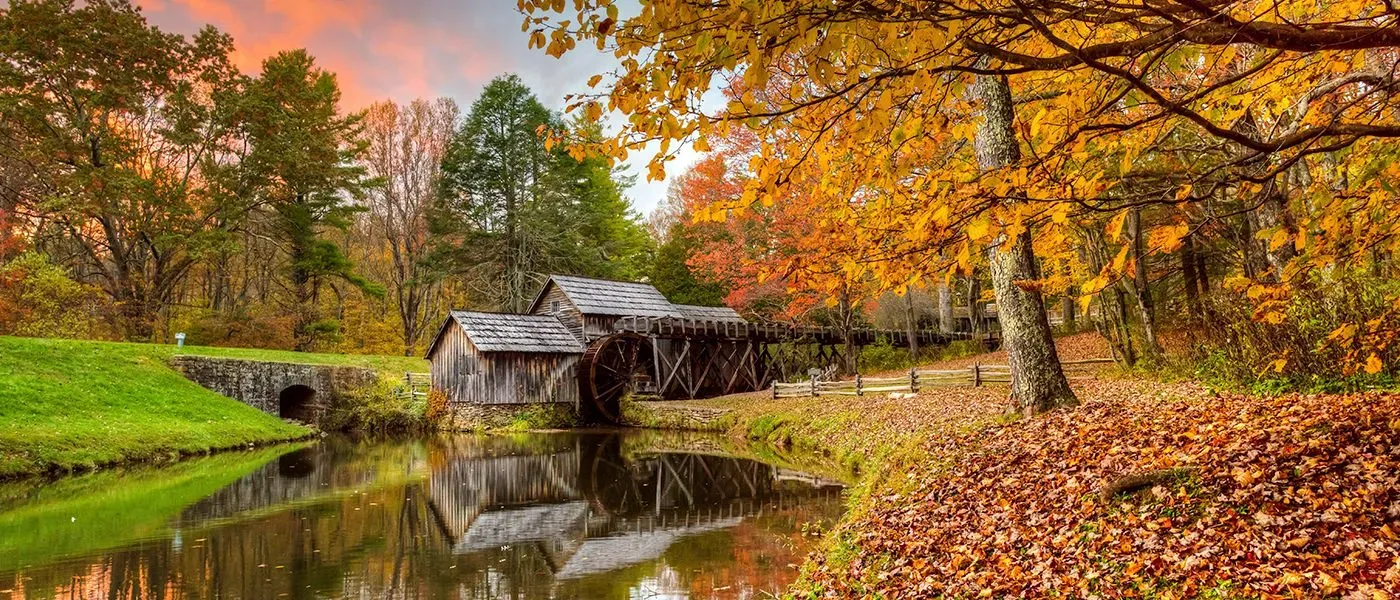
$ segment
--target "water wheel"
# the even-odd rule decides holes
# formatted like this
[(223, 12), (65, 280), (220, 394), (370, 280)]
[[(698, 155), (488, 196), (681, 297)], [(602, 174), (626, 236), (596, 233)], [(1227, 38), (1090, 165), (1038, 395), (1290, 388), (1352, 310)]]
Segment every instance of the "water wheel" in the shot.
[(585, 416), (597, 421), (616, 424), (620, 422), (620, 400), (635, 389), (638, 383), (650, 379), (651, 353), (645, 337), (632, 333), (617, 333), (597, 340), (585, 351), (579, 369)]

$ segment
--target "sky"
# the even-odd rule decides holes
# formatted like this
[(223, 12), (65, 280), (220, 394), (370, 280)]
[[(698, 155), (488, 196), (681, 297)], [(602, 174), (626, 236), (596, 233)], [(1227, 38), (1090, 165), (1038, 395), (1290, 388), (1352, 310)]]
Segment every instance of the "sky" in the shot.
[[(321, 66), (336, 73), (343, 93), (342, 108), (354, 111), (386, 98), (405, 103), (415, 98), (453, 97), (465, 112), (487, 82), (498, 75), (516, 72), (548, 107), (562, 111), (566, 94), (585, 91), (589, 76), (612, 69), (614, 58), (583, 47), (558, 60), (529, 47), (514, 0), (135, 0), (150, 22), (166, 31), (191, 34), (210, 24), (234, 37), (236, 62), (246, 73), (256, 73), (263, 59), (284, 49), (306, 48)], [(665, 195), (667, 182), (646, 182), (645, 153), (634, 153), (628, 166), (638, 184), (627, 192), (635, 208), (645, 217)], [(678, 161), (668, 165), (668, 174), (675, 176), (698, 157), (688, 149)]]

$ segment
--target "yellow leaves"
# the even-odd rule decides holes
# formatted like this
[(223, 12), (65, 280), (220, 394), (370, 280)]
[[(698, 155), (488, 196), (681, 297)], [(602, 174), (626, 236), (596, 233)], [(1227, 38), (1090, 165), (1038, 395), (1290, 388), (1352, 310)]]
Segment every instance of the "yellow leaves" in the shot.
[(1236, 292), (1244, 291), (1252, 286), (1254, 282), (1248, 278), (1240, 275), (1232, 275), (1225, 278), (1222, 284), (1225, 289)]
[(528, 45), (529, 49), (544, 48), (548, 43), (547, 38), (542, 30), (534, 30), (530, 35)]
[(1184, 222), (1170, 225), (1155, 227), (1148, 234), (1147, 245), (1150, 250), (1154, 250), (1164, 254), (1171, 254), (1182, 247), (1184, 238), (1190, 233), (1190, 226)]
[(1371, 353), (1366, 360), (1364, 367), (1365, 373), (1373, 375), (1379, 373), (1383, 369), (1384, 365), (1380, 358), (1375, 353)]
[(665, 178), (665, 171), (664, 162), (660, 160), (652, 160), (648, 166), (648, 181), (663, 181)]
[(598, 121), (602, 115), (602, 107), (597, 101), (591, 101), (585, 104), (584, 109), (585, 118), (590, 121)]
[(990, 227), (990, 219), (984, 215), (973, 220), (968, 226), (967, 231), (968, 238), (973, 241), (979, 241), (987, 237)]
[(1328, 341), (1333, 342), (1350, 342), (1354, 337), (1357, 331), (1356, 324), (1346, 323), (1332, 331), (1328, 336)]
[(1174, 199), (1178, 202), (1183, 201), (1190, 197), (1193, 190), (1193, 185), (1188, 183), (1179, 188)]
[(950, 220), (950, 207), (946, 204), (942, 204), (937, 208), (933, 214), (933, 222), (941, 228), (949, 226)]
[(1123, 239), (1126, 219), (1128, 215), (1128, 211), (1123, 211), (1116, 215), (1110, 220), (1105, 227), (1105, 234), (1115, 240)]
[(1114, 258), (1110, 265), (1110, 270), (1117, 272), (1122, 272), (1127, 265), (1129, 260), (1129, 254), (1132, 247), (1124, 246)]

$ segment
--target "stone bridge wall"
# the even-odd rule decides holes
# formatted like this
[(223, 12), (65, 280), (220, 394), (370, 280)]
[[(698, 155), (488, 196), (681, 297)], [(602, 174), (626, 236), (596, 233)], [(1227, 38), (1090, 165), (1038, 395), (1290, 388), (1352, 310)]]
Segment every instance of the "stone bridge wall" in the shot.
[[(317, 420), (324, 409), (341, 396), (353, 390), (374, 384), (379, 375), (371, 369), (358, 367), (302, 364), (184, 355), (172, 357), (170, 365), (187, 378), (207, 388), (273, 415), (287, 416), (308, 422)], [(306, 407), (289, 407), (288, 401), (310, 401)], [(314, 396), (306, 397), (304, 387), (314, 391)], [(288, 414), (289, 408), (296, 409), (298, 414)], [(302, 408), (311, 410), (309, 414), (300, 413)]]

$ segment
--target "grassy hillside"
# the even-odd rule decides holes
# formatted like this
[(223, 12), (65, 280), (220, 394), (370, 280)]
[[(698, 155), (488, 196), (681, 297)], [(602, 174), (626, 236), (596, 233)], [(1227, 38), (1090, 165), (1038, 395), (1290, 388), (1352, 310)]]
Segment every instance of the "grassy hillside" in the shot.
[[(285, 422), (194, 384), (167, 366), (167, 359), (177, 351), (172, 346), (0, 337), (0, 477), (36, 472), (87, 468), (127, 460), (156, 458), (301, 437), (309, 430)], [(241, 349), (199, 348), (184, 352), (241, 358), (323, 364), (346, 364), (374, 368), (388, 374), (427, 370), (425, 361), (406, 358), (327, 355)]]

